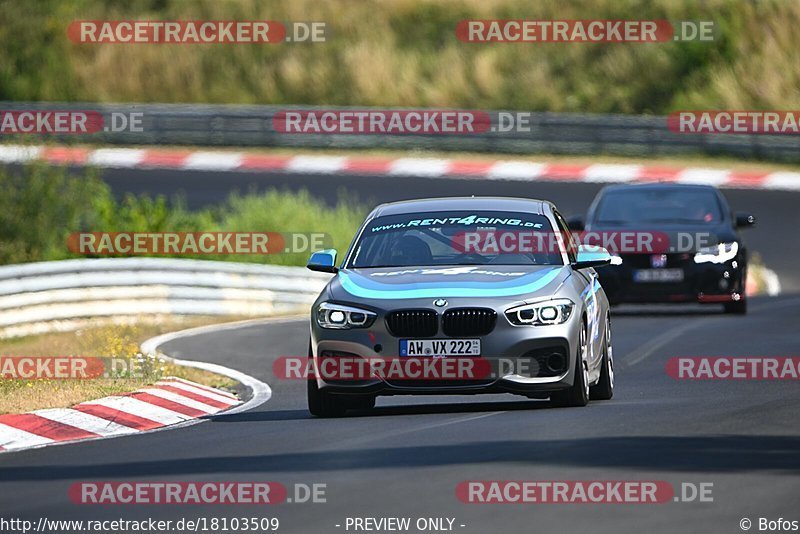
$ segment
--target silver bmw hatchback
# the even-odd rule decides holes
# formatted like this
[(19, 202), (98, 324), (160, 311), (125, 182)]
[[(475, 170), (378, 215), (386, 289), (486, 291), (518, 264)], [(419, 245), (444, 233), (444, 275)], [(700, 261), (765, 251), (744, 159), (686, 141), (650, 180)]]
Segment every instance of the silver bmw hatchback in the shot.
[(614, 369), (608, 301), (593, 267), (609, 264), (611, 257), (605, 249), (580, 245), (571, 237), (565, 221), (551, 202), (512, 198), (470, 197), (414, 200), (380, 205), (369, 214), (341, 260), (334, 249), (313, 253), (307, 268), (334, 274), (313, 305), (310, 324), (308, 399), (310, 413), (323, 417), (341, 416), (348, 410), (371, 410), (378, 395), (404, 395), (508, 393), (549, 400), (560, 406), (585, 406), (589, 400), (611, 399), (614, 386)]

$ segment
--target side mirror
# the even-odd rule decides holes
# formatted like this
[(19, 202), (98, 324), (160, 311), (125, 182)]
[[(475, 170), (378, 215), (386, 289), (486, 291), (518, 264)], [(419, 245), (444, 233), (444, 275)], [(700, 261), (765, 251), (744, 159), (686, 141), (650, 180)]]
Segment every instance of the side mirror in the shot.
[(573, 269), (583, 269), (593, 267), (597, 267), (610, 264), (612, 258), (608, 251), (604, 248), (598, 246), (584, 245), (578, 245), (577, 261), (572, 264)]
[(336, 249), (326, 249), (312, 254), (307, 264), (308, 270), (335, 274), (339, 269), (335, 265), (337, 253)]
[(585, 228), (585, 219), (581, 216), (575, 216), (567, 219), (567, 225), (569, 230), (574, 231), (583, 231)]
[(752, 214), (744, 213), (737, 213), (735, 216), (735, 226), (738, 228), (743, 228), (755, 225), (756, 219)]

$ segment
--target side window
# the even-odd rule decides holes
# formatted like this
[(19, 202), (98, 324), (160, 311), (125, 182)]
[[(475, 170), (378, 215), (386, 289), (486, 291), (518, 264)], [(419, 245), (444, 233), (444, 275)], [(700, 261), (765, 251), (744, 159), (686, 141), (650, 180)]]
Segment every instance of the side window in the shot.
[(554, 215), (558, 229), (558, 231), (562, 236), (566, 245), (568, 260), (569, 258), (570, 263), (577, 261), (577, 241), (572, 235), (565, 220), (558, 211), (554, 211)]

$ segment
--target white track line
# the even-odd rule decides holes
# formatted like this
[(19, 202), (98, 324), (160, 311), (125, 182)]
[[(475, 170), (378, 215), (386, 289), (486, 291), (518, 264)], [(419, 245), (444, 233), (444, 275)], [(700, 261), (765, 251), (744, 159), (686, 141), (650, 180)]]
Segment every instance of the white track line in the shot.
[[(219, 409), (205, 405), (201, 411), (212, 410), (216, 417), (239, 413), (256, 408), (270, 399), (272, 392), (267, 384), (242, 372), (217, 364), (185, 360), (178, 360), (158, 351), (159, 346), (169, 341), (201, 334), (235, 329), (258, 324), (273, 324), (297, 320), (299, 316), (289, 317), (255, 319), (193, 328), (161, 335), (149, 339), (141, 344), (142, 353), (157, 355), (178, 365), (205, 370), (228, 377), (241, 383), (251, 391), (251, 398), (245, 402), (219, 413)], [(165, 426), (143, 431), (135, 431), (136, 435), (187, 427), (209, 421), (205, 418), (194, 418), (130, 397), (112, 397), (83, 402), (82, 405), (101, 405), (131, 415), (148, 419)], [(68, 444), (72, 441), (56, 441), (0, 423), (0, 436), (5, 441), (0, 441), (0, 454), (10, 453), (20, 449), (31, 449)], [(92, 441), (100, 439), (108, 439), (124, 435), (134, 435), (134, 432), (124, 434), (102, 435), (97, 438), (88, 438), (77, 441)], [(152, 388), (149, 393), (165, 398), (169, 392)], [(174, 394), (170, 394), (181, 399), (180, 403), (186, 405), (193, 400)]]
[[(239, 413), (253, 409), (268, 401), (271, 397), (272, 391), (269, 385), (253, 377), (239, 371), (217, 364), (185, 360), (174, 359), (159, 351), (158, 347), (170, 341), (196, 335), (232, 330), (249, 326), (273, 324), (294, 321), (303, 316), (253, 319), (228, 323), (217, 325), (203, 326), (165, 334), (148, 339), (140, 345), (142, 352), (149, 355), (159, 354), (178, 365), (201, 369), (226, 376), (241, 383), (251, 391), (252, 395), (250, 399), (242, 404), (225, 411), (222, 415)], [(201, 419), (197, 422), (205, 421)]]

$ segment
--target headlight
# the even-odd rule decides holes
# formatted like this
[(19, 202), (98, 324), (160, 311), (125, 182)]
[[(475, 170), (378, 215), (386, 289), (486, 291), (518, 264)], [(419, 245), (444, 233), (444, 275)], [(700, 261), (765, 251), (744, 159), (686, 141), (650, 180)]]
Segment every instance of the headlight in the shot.
[(738, 242), (730, 242), (728, 243), (721, 243), (718, 245), (700, 248), (694, 256), (694, 263), (724, 263), (733, 259), (737, 256), (739, 248)]
[(574, 308), (574, 303), (567, 299), (554, 299), (515, 307), (507, 310), (505, 314), (509, 321), (515, 325), (531, 325), (538, 326), (562, 324), (568, 320)]
[(367, 327), (371, 325), (375, 320), (376, 314), (370, 311), (353, 307), (324, 302), (320, 304), (316, 311), (316, 320), (318, 325), (323, 328), (334, 329), (345, 329)]
[(623, 260), (620, 256), (615, 254), (611, 254), (611, 260), (610, 265), (621, 265), (623, 264)]

